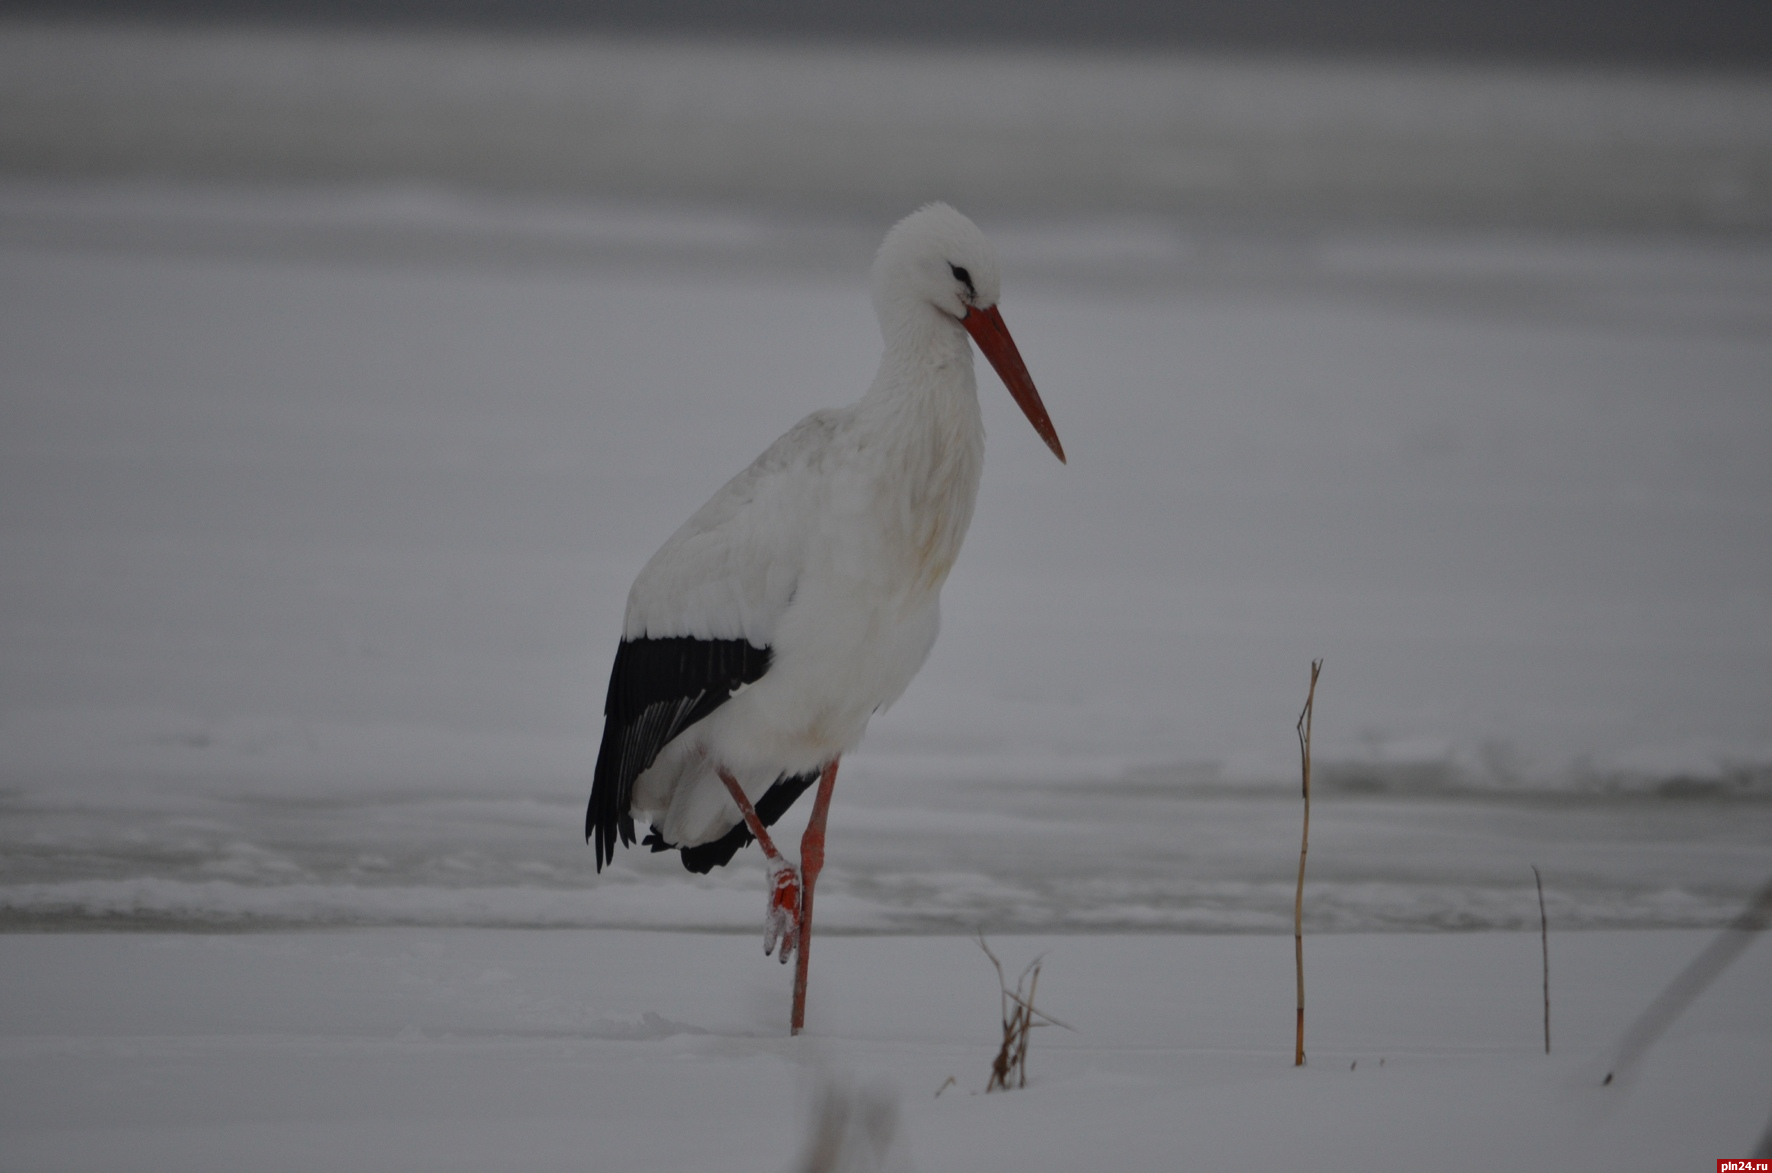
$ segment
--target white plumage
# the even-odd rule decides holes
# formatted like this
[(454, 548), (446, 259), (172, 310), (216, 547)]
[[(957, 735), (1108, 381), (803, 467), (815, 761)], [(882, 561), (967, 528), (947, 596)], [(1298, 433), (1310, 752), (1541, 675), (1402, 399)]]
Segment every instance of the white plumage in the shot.
[(899, 698), (930, 652), (939, 627), (939, 594), (970, 523), (982, 468), (984, 437), (968, 334), (977, 340), (1058, 457), (1063, 452), (997, 310), (999, 271), (992, 248), (972, 222), (945, 204), (931, 204), (908, 217), (889, 232), (874, 263), (871, 292), (886, 343), (877, 376), (859, 402), (806, 417), (718, 492), (648, 561), (630, 592), (586, 833), (597, 838), (599, 866), (613, 854), (615, 836), (632, 843), (632, 817), (650, 818), (654, 850), (680, 848), (693, 871), (722, 863), (751, 838), (724, 771), (770, 824), (818, 775), (861, 741), (871, 715)]

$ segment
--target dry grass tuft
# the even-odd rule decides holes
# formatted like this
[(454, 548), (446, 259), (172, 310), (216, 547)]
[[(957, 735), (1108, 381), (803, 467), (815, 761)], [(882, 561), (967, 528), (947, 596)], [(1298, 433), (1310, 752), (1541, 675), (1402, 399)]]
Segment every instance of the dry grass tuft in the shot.
[(992, 1066), (992, 1075), (985, 1091), (1009, 1090), (1013, 1087), (1025, 1088), (1027, 1081), (1026, 1066), (1031, 1030), (1038, 1026), (1056, 1025), (1068, 1030), (1072, 1028), (1033, 1006), (1044, 956), (1037, 957), (1022, 971), (1013, 990), (1009, 987), (1003, 967), (980, 933), (978, 943), (997, 971), (1001, 993), (1002, 1043)]

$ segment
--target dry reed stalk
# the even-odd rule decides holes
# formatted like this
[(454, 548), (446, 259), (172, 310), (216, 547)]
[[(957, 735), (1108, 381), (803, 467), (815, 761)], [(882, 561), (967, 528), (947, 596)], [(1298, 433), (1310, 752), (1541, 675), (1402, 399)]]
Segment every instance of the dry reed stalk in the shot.
[(1305, 1064), (1304, 1035), (1305, 993), (1302, 943), (1302, 899), (1309, 834), (1310, 813), (1311, 731), (1314, 706), (1314, 693), (1323, 661), (1312, 660), (1309, 691), (1296, 726), (1302, 758), (1303, 825), (1294, 912), (1295, 930), (1296, 1016), (1295, 1067)]
[(1549, 1055), (1551, 1048), (1550, 1019), (1550, 999), (1548, 953), (1548, 925), (1541, 874), (1536, 865), (1531, 865), (1534, 873), (1541, 915), (1541, 944), (1543, 960), (1544, 1043), (1545, 1054)]

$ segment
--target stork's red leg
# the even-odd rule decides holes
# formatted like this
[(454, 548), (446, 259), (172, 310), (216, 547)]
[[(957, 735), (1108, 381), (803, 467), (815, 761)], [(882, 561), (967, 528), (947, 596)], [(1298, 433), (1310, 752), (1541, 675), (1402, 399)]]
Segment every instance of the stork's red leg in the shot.
[(723, 766), (716, 771), (770, 863), (771, 891), (770, 902), (766, 917), (764, 946), (766, 956), (780, 943), (779, 960), (785, 965), (803, 939), (802, 894), (800, 871), (780, 854), (754, 807), (730, 772)]
[(815, 882), (824, 862), (825, 834), (829, 804), (840, 759), (832, 759), (822, 771), (810, 820), (802, 841), (801, 874), (803, 886), (800, 899), (799, 950), (792, 1005), (791, 1032), (797, 1035), (803, 1029), (808, 971), (808, 958)]
[(766, 857), (773, 862), (783, 859), (750, 801), (735, 778), (724, 766), (717, 767), (717, 774), (729, 792), (751, 832), (759, 843)]

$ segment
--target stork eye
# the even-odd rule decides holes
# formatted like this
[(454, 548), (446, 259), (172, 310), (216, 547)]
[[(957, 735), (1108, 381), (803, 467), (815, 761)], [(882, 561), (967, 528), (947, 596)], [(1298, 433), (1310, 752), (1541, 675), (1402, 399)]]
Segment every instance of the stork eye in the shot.
[(954, 277), (965, 285), (969, 294), (976, 296), (976, 290), (968, 270), (964, 267), (950, 264), (950, 269)]

